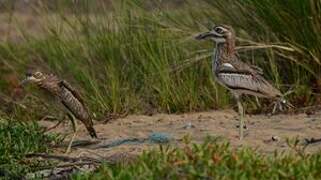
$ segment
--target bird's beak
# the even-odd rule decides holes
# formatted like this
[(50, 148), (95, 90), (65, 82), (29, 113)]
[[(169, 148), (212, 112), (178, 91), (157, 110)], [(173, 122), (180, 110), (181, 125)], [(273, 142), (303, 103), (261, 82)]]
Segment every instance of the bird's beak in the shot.
[(28, 77), (20, 82), (20, 86), (24, 86), (30, 82), (37, 80), (36, 79), (36, 78), (32, 76), (28, 76)]
[(195, 39), (197, 40), (201, 40), (206, 39), (210, 37), (216, 37), (215, 34), (210, 31), (208, 32), (202, 33), (196, 36)]

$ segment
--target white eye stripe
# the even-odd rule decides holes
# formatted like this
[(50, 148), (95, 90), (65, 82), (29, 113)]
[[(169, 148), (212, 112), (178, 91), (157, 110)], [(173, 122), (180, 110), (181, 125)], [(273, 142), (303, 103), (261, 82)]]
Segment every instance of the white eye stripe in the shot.
[(224, 37), (224, 36), (228, 31), (229, 33), (229, 29), (224, 28), (226, 27), (220, 26), (214, 26), (211, 31), (211, 33), (217, 37)]
[(213, 29), (215, 30), (214, 31), (217, 33), (221, 34), (227, 31), (229, 31), (223, 27), (217, 27)]
[(221, 65), (226, 67), (235, 69), (233, 65), (229, 63), (224, 63)]

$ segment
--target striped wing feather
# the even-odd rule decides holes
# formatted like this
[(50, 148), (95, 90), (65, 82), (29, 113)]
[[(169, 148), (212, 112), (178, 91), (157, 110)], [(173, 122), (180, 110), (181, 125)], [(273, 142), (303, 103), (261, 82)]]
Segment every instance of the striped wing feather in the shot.
[(263, 73), (262, 69), (256, 66), (250, 66), (245, 63), (241, 61), (236, 61), (236, 58), (235, 61), (231, 61), (227, 67), (226, 63), (222, 64), (217, 73), (218, 79), (222, 84), (231, 89), (242, 94), (247, 94), (264, 97), (276, 97), (281, 96), (280, 91), (275, 88), (267, 81), (261, 76)]
[(75, 89), (67, 82), (63, 80), (63, 81), (59, 82), (62, 89), (62, 95), (61, 93), (62, 102), (67, 109), (71, 112), (72, 112), (75, 117), (83, 122), (92, 137), (97, 137), (96, 133), (93, 127), (93, 123), (88, 110), (84, 103), (83, 99), (82, 98), (76, 89)]
[(252, 75), (248, 75), (231, 73), (219, 73), (218, 76), (220, 82), (224, 85), (230, 89), (237, 91), (238, 91), (242, 94), (247, 94), (264, 97), (277, 97), (281, 95), (281, 93), (265, 80), (262, 78), (253, 78)]
[(71, 86), (71, 84), (64, 80), (63, 79), (60, 83), (60, 85), (64, 87), (70, 91), (81, 103), (84, 107), (84, 103), (83, 99), (80, 94), (75, 88)]

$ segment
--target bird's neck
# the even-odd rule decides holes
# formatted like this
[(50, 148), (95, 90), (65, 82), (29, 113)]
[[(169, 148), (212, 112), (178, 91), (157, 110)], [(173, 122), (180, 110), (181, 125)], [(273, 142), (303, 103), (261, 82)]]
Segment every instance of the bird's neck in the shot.
[(235, 42), (233, 38), (229, 39), (226, 40), (228, 41), (216, 43), (216, 47), (214, 51), (214, 54), (212, 62), (212, 66), (214, 70), (217, 70), (218, 66), (222, 63), (227, 62), (235, 55)]

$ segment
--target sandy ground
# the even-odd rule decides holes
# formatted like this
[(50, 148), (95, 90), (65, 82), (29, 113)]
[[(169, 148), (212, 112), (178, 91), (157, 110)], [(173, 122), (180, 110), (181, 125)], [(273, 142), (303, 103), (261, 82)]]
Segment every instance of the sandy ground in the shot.
[[(73, 147), (70, 155), (73, 156), (109, 157), (115, 154), (125, 153), (128, 154), (139, 154), (144, 150), (158, 147), (157, 144), (144, 143), (142, 144), (125, 144), (113, 147), (105, 148), (101, 148), (101, 145), (105, 145), (116, 140), (131, 138), (138, 138), (142, 139), (147, 138), (152, 132), (167, 133), (174, 139), (171, 143), (174, 145), (180, 145), (183, 137), (189, 135), (193, 142), (200, 143), (208, 136), (219, 136), (228, 141), (234, 147), (244, 146), (256, 148), (261, 152), (268, 153), (278, 150), (288, 150), (290, 149), (286, 142), (286, 138), (299, 138), (301, 141), (305, 138), (321, 138), (321, 112), (318, 112), (313, 115), (300, 114), (290, 115), (276, 115), (268, 117), (264, 115), (246, 116), (248, 129), (246, 131), (246, 135), (243, 141), (238, 140), (237, 115), (233, 110), (225, 110), (223, 111), (216, 111), (184, 114), (176, 115), (160, 114), (151, 116), (135, 115), (131, 115), (121, 119), (118, 119), (106, 124), (96, 122), (95, 128), (100, 138), (99, 143), (94, 145), (78, 147)], [(83, 126), (79, 123), (79, 128), (75, 141), (76, 143), (82, 140), (91, 140)], [(50, 132), (65, 133), (71, 132), (71, 127), (67, 122)], [(321, 147), (321, 143), (317, 143), (308, 146), (307, 151), (313, 152), (318, 151)], [(55, 124), (55, 122), (43, 121), (39, 123), (43, 126), (49, 127)], [(66, 147), (55, 150), (59, 155)], [(276, 141), (272, 141), (272, 137), (277, 137)]]

